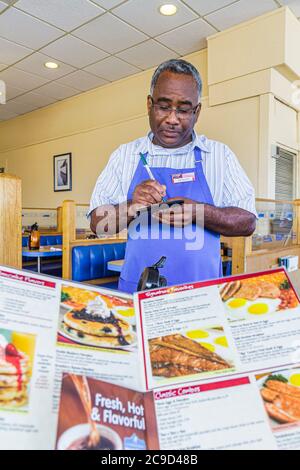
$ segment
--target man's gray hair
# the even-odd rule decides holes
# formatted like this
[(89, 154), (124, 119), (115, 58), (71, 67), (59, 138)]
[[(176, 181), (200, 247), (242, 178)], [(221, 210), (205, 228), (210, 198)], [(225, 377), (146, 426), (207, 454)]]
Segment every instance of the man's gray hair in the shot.
[(197, 69), (190, 63), (182, 59), (173, 59), (166, 61), (159, 65), (152, 76), (150, 92), (151, 96), (153, 95), (153, 92), (159, 77), (162, 73), (167, 71), (174, 73), (187, 75), (192, 76), (196, 82), (198, 91), (198, 98), (201, 99), (202, 87), (202, 81), (199, 73)]

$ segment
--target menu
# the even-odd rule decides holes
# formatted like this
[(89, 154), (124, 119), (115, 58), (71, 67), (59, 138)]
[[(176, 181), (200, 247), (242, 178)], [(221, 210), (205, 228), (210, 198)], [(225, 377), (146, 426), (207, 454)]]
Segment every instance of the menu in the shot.
[(131, 296), (120, 292), (66, 281), (0, 266), (0, 449), (129, 450), (159, 449), (163, 450), (240, 449), (300, 449), (300, 302), (284, 268), (270, 271), (141, 292)]

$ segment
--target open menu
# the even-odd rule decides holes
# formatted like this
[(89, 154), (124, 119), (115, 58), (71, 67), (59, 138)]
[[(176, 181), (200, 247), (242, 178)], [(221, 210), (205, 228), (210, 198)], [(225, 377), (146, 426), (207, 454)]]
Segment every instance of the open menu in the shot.
[(300, 306), (299, 299), (284, 269), (153, 290), (129, 295), (116, 291), (80, 284), (0, 266), (0, 449), (59, 449), (78, 450), (123, 449), (128, 450), (165, 449), (300, 449)]

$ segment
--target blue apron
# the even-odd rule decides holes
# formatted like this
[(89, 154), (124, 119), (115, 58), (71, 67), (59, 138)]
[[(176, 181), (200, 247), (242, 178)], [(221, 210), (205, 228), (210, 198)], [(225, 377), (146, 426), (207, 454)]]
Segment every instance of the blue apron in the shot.
[[(218, 278), (222, 276), (222, 267), (220, 253), (220, 235), (191, 223), (187, 234), (187, 228), (171, 227), (152, 218), (147, 212), (136, 219), (137, 223), (131, 223), (128, 229), (128, 240), (126, 248), (125, 260), (119, 280), (119, 290), (125, 292), (132, 293), (136, 291), (138, 282), (143, 270), (157, 262), (162, 255), (167, 257), (164, 268), (160, 269), (160, 273), (167, 278), (168, 286), (194, 282), (202, 280)], [(201, 203), (214, 204), (212, 196), (203, 171), (201, 150), (196, 146), (194, 150), (195, 162), (195, 168), (182, 169), (151, 167), (152, 172), (156, 180), (161, 184), (166, 186), (166, 191), (169, 198), (178, 197), (185, 197)], [(127, 195), (127, 200), (131, 200), (136, 186), (150, 178), (140, 160), (136, 170)], [(172, 177), (175, 173), (183, 175), (186, 173), (194, 173), (196, 179), (192, 182), (174, 182)], [(193, 246), (193, 238), (203, 242), (199, 249), (186, 249)]]

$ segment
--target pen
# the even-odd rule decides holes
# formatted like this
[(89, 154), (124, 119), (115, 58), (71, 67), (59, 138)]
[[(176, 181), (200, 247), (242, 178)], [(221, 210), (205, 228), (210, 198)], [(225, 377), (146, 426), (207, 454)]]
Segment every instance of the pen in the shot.
[[(145, 156), (141, 153), (140, 154), (140, 158), (144, 166), (144, 167), (148, 174), (150, 179), (153, 181), (155, 181), (154, 175), (153, 174), (146, 160)], [(163, 202), (165, 202), (167, 201), (167, 197), (165, 195), (162, 199)]]

